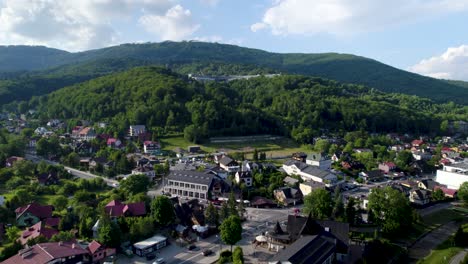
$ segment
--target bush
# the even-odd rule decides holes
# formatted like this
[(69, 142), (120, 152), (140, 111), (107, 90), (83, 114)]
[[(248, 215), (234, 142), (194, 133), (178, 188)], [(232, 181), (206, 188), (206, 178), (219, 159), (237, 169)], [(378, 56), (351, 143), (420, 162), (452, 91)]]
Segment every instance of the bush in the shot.
[(232, 257), (233, 261), (234, 264), (242, 264), (244, 263), (243, 252), (241, 247), (237, 246), (234, 250)]
[(228, 250), (226, 250), (221, 252), (220, 257), (218, 261), (218, 264), (222, 264), (232, 262), (232, 252)]

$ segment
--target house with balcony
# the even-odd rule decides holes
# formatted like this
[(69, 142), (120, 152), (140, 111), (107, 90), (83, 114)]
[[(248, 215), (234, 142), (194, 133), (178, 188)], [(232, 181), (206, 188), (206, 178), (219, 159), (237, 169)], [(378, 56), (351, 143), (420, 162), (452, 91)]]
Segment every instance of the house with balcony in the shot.
[(143, 149), (145, 154), (156, 154), (160, 152), (160, 148), (161, 148), (159, 143), (154, 141), (144, 141), (143, 145)]
[(239, 163), (238, 163), (233, 159), (228, 156), (223, 156), (219, 161), (219, 166), (223, 169), (228, 172), (235, 172), (239, 171), (240, 167)]
[(146, 129), (145, 125), (130, 125), (129, 132), (129, 136), (132, 137), (138, 137), (139, 135), (144, 134), (146, 133)]

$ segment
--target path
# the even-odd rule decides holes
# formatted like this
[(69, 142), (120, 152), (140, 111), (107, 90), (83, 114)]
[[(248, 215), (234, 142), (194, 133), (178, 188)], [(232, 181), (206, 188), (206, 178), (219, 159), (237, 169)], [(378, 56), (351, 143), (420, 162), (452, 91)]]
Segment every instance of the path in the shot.
[(431, 250), (435, 249), (438, 245), (449, 238), (451, 234), (455, 233), (459, 225), (453, 221), (439, 227), (436, 229), (428, 233), (414, 244), (408, 248), (408, 255), (414, 264), (416, 260), (422, 259), (430, 254)]
[(468, 253), (467, 251), (468, 249), (466, 249), (460, 252), (451, 259), (450, 264), (460, 264), (463, 260), (467, 254)]

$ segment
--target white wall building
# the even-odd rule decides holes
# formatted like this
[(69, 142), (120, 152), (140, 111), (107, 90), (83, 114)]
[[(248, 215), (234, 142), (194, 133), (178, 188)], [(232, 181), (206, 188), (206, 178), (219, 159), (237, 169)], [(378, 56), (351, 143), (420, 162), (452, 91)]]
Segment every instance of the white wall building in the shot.
[(291, 161), (286, 162), (282, 167), (285, 172), (289, 175), (298, 175), (306, 181), (314, 181), (324, 183), (328, 185), (334, 185), (337, 181), (337, 176), (331, 172), (319, 169), (317, 166), (308, 165), (302, 162), (294, 160), (289, 160)]
[(442, 184), (447, 185), (448, 188), (458, 190), (461, 184), (468, 181), (468, 163), (466, 162), (454, 163), (456, 164), (445, 165), (442, 170), (437, 170), (436, 181)]
[(308, 153), (306, 160), (306, 164), (314, 166), (317, 166), (319, 169), (324, 170), (330, 170), (331, 168), (332, 161), (331, 158), (324, 154), (320, 153), (310, 153), (309, 155)]

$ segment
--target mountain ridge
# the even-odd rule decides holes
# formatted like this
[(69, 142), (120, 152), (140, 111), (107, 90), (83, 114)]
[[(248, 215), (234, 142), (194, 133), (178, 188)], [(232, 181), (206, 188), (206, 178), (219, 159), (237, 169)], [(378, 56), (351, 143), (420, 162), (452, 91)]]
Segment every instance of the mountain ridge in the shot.
[[(54, 67), (64, 67), (68, 65), (78, 65), (88, 62), (113, 59), (118, 60), (133, 60), (132, 66), (141, 66), (153, 64), (177, 67), (181, 65), (218, 63), (256, 66), (290, 74), (296, 74), (321, 77), (347, 83), (359, 84), (375, 88), (382, 91), (410, 94), (432, 99), (439, 102), (452, 101), (463, 104), (468, 104), (468, 90), (463, 82), (446, 81), (420, 75), (399, 69), (369, 58), (350, 54), (332, 53), (275, 53), (258, 49), (246, 48), (234, 45), (193, 41), (175, 42), (168, 41), (160, 43), (126, 44), (99, 49), (74, 53), (52, 49), (47, 53), (47, 48), (39, 47), (41, 55), (35, 56), (44, 61), (30, 65), (25, 62), (24, 68), (20, 67), (21, 56), (16, 57), (18, 61), (14, 64), (15, 69), (19, 71), (43, 70)], [(5, 68), (12, 56), (6, 56), (1, 52), (6, 50), (0, 47), (0, 62)], [(20, 46), (20, 48), (24, 50), (26, 46)], [(25, 56), (32, 52), (26, 52)], [(115, 70), (127, 70), (124, 68)]]

